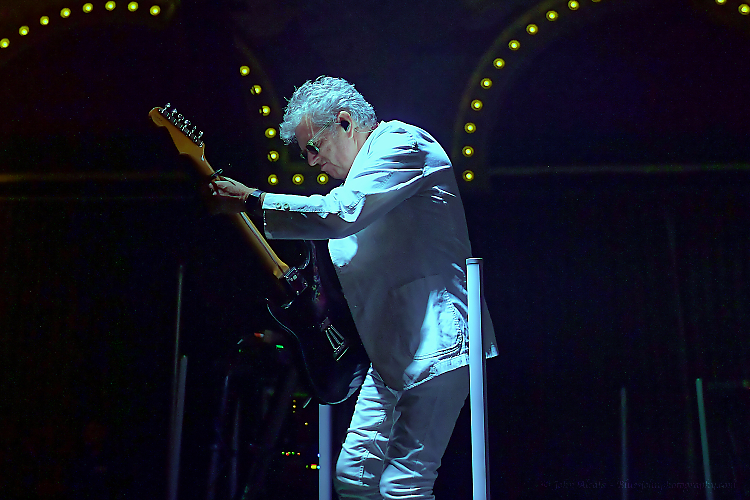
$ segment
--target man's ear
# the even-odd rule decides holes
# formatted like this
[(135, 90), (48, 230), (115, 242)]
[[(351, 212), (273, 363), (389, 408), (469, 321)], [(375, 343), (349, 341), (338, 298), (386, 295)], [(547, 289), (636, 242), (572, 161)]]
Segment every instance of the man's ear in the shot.
[(353, 132), (354, 128), (353, 126), (353, 121), (351, 115), (346, 111), (341, 111), (338, 115), (338, 122), (345, 132)]

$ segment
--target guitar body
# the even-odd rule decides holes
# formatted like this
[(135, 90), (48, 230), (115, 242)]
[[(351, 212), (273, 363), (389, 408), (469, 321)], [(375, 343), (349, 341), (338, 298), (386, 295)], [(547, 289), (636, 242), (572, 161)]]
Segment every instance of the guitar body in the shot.
[[(269, 271), (276, 279), (285, 295), (284, 299), (277, 302), (269, 300), (268, 308), (272, 316), (294, 340), (294, 351), (304, 370), (312, 394), (321, 404), (334, 404), (342, 402), (354, 393), (361, 384), (370, 364), (361, 342), (326, 248), (319, 251), (315, 246), (321, 243), (306, 242), (308, 253), (306, 263), (298, 268), (290, 267), (279, 258), (245, 212), (229, 216)], [(203, 133), (167, 104), (164, 108), (153, 108), (148, 114), (157, 126), (166, 128), (180, 154), (188, 157), (201, 175), (207, 178), (219, 178), (204, 156), (205, 146), (202, 140)]]
[(311, 391), (321, 404), (334, 404), (342, 402), (351, 396), (360, 386), (369, 367), (369, 361), (362, 345), (343, 293), (323, 242), (305, 241), (309, 252), (307, 265), (300, 271), (308, 286), (302, 293), (293, 297), (291, 301), (279, 304), (269, 300), (268, 309), (272, 316), (284, 330), (292, 335), (297, 345), (296, 353), (307, 375), (306, 379)]

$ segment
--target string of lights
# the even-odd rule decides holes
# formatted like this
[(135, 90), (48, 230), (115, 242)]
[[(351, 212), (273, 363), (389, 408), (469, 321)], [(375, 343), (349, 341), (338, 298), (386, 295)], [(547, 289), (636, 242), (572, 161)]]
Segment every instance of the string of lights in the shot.
[[(41, 15), (38, 19), (38, 24), (42, 29), (55, 26), (58, 19), (63, 21), (73, 19), (80, 13), (87, 15), (95, 14), (98, 9), (94, 3), (86, 2), (78, 8), (64, 7), (56, 15), (51, 12)], [(10, 49), (14, 44), (23, 44), (23, 38), (34, 33), (36, 24), (28, 21), (17, 28), (17, 36), (8, 32), (11, 28), (3, 27), (4, 33), (0, 30), (0, 49)], [(131, 13), (135, 13), (143, 10), (138, 2), (132, 1), (125, 4), (125, 9), (119, 8), (117, 2), (110, 0), (103, 4), (103, 9), (108, 12), (113, 13), (126, 10)], [(163, 5), (153, 4), (146, 10), (147, 14), (155, 17), (162, 14)], [(49, 7), (50, 10), (54, 7)]]
[[(471, 79), (461, 103), (454, 133), (453, 158), (461, 170), (464, 181), (471, 182), (477, 178), (477, 171), (482, 168), (482, 132), (486, 132), (485, 122), (493, 110), (491, 93), (498, 93), (497, 79), (505, 78), (514, 66), (518, 66), (522, 57), (532, 48), (536, 38), (554, 36), (559, 24), (568, 22), (572, 15), (606, 1), (600, 0), (543, 0), (504, 30), (483, 58)], [(143, 16), (157, 18), (174, 12), (175, 2), (159, 2), (143, 5), (136, 1), (120, 2), (110, 0), (102, 3), (89, 2), (61, 7), (41, 7), (50, 10), (33, 19), (25, 19), (14, 26), (7, 24), (0, 27), (0, 65), (3, 61), (3, 53), (30, 43), (35, 34), (63, 27), (72, 20), (99, 15)], [(268, 145), (266, 157), (269, 163), (282, 165), (294, 186), (303, 186), (307, 178), (287, 156), (279, 139), (277, 126), (280, 116), (279, 107), (271, 104), (262, 85), (252, 81), (248, 86), (250, 95), (255, 99), (260, 116), (268, 121), (262, 129)], [(705, 0), (705, 2), (726, 9), (732, 9), (741, 16), (750, 16), (750, 5), (740, 0)], [(252, 79), (258, 73), (252, 64), (245, 62), (239, 67), (239, 77)], [(282, 174), (274, 172), (268, 175), (266, 180), (269, 186), (278, 186)], [(330, 181), (326, 173), (319, 173), (315, 178), (318, 184), (325, 185)], [(38, 7), (29, 11), (40, 12)]]
[[(267, 92), (263, 85), (256, 82), (261, 81), (267, 81), (266, 85), (270, 86), (260, 64), (253, 56), (251, 51), (239, 40), (234, 40), (243, 59), (238, 72), (241, 79), (249, 78), (250, 82), (243, 86), (248, 90), (247, 102), (250, 109), (257, 109), (262, 121), (259, 130), (263, 135), (261, 141), (265, 141), (267, 149), (266, 160), (274, 166), (274, 170), (266, 177), (267, 184), (272, 187), (281, 185), (282, 179), (279, 175), (288, 175), (287, 179), (295, 186), (301, 186), (305, 185), (306, 175), (299, 170), (306, 170), (306, 165), (298, 161), (293, 161), (296, 155), (289, 155), (288, 150), (279, 137), (278, 124), (281, 120), (282, 111), (271, 92)], [(324, 185), (329, 181), (328, 175), (320, 172), (316, 178), (317, 184)]]
[[(272, 114), (272, 110), (274, 107), (268, 104), (263, 96), (262, 101), (264, 102), (259, 106), (258, 111), (260, 115), (270, 121)], [(267, 158), (269, 162), (276, 163), (281, 159), (281, 155), (278, 150), (273, 148), (274, 144), (272, 143), (267, 154)], [(264, 133), (265, 138), (271, 141), (277, 137), (278, 133), (276, 128), (272, 126), (266, 126)], [(249, 93), (256, 97), (264, 95), (262, 86), (256, 83), (249, 85)], [(240, 68), (239, 72), (241, 77), (248, 77), (253, 73), (249, 65), (243, 64)], [(277, 174), (273, 173), (267, 177), (267, 181), (270, 186), (275, 186), (279, 184), (279, 179)]]
[[(527, 46), (533, 37), (551, 32), (553, 28), (548, 24), (558, 22), (561, 18), (560, 12), (563, 8), (571, 12), (578, 11), (582, 6), (579, 0), (565, 1), (544, 1), (523, 15), (500, 35), (490, 50), (486, 52), (477, 70), (472, 77), (459, 112), (456, 130), (454, 139), (453, 158), (462, 164), (462, 177), (465, 182), (473, 182), (477, 176), (476, 171), (481, 161), (476, 161), (477, 150), (476, 135), (482, 125), (481, 114), (486, 107), (487, 93), (494, 85), (492, 73), (507, 71), (510, 58)], [(590, 0), (591, 3), (600, 3), (602, 0)], [(473, 116), (467, 116), (470, 112)]]
[[(6, 18), (6, 22), (0, 25), (0, 64), (5, 63), (20, 50), (39, 42), (41, 37), (45, 37), (58, 31), (73, 29), (82, 25), (113, 21), (147, 24), (152, 20), (162, 18), (159, 24), (165, 24), (176, 10), (177, 2), (171, 1), (162, 1), (144, 5), (136, 1), (120, 2), (110, 0), (102, 3), (89, 2), (65, 5), (60, 2), (54, 2), (16, 10), (13, 19)], [(270, 84), (258, 62), (244, 44), (237, 43), (242, 60), (239, 69), (239, 77), (252, 80), (246, 87), (249, 95), (264, 122), (261, 129), (268, 146), (266, 157), (269, 163), (281, 165), (282, 170), (303, 170), (302, 165), (288, 160), (284, 146), (278, 137), (277, 125), (281, 117), (280, 110), (273, 97), (273, 92), (269, 90)], [(305, 181), (305, 175), (298, 171), (288, 173), (290, 182), (296, 186), (302, 186)], [(268, 175), (266, 180), (269, 186), (276, 186), (281, 182), (280, 173), (275, 172)], [(325, 173), (319, 173), (316, 178), (318, 184), (325, 185), (330, 179)]]
[[(524, 50), (534, 46), (535, 39), (540, 36), (548, 39), (560, 31), (560, 23), (565, 23), (575, 15), (579, 15), (581, 11), (595, 7), (587, 4), (607, 3), (602, 0), (544, 0), (521, 16), (499, 35), (492, 47), (486, 52), (470, 80), (462, 100), (454, 129), (454, 138), (452, 157), (461, 170), (463, 181), (470, 182), (476, 180), (480, 170), (485, 168), (482, 145), (487, 136), (481, 136), (482, 128), (490, 119), (494, 107), (488, 104), (495, 96), (490, 95), (494, 85), (498, 79), (509, 80), (508, 72), (519, 67)], [(750, 4), (729, 0), (703, 0), (709, 5), (714, 3), (722, 7), (730, 7), (735, 4), (738, 13), (743, 16), (750, 16)]]

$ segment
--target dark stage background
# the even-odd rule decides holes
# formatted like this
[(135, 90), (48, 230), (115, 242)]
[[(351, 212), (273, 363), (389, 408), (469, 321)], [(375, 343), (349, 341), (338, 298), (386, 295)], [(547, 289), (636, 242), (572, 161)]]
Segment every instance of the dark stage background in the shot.
[[(502, 352), (488, 364), (491, 491), (496, 498), (705, 498), (695, 379), (704, 379), (715, 498), (750, 498), (750, 347), (750, 215), (748, 82), (750, 78), (750, 16), (741, 14), (741, 2), (581, 0), (578, 12), (556, 1), (283, 2), (234, 1), (162, 3), (161, 17), (127, 11), (123, 2), (111, 14), (97, 3), (91, 15), (57, 1), (0, 3), (0, 36), (11, 40), (0, 61), (0, 498), (159, 498), (165, 496), (179, 269), (183, 268), (180, 349), (189, 358), (179, 498), (206, 498), (210, 452), (222, 378), (228, 361), (237, 358), (239, 340), (271, 325), (263, 304), (270, 280), (230, 224), (202, 209), (191, 164), (176, 157), (172, 142), (146, 115), (151, 108), (170, 102), (204, 130), (210, 164), (247, 184), (264, 186), (269, 173), (280, 174), (279, 191), (320, 192), (308, 168), (262, 132), (279, 121), (280, 104), (303, 82), (324, 73), (347, 78), (373, 103), (381, 119), (409, 121), (430, 131), (451, 153), (459, 174), (471, 167), (477, 180), (460, 181), (475, 255), (484, 258), (485, 290)], [(317, 407), (302, 408), (303, 392), (296, 393), (285, 418), (259, 498), (317, 498)], [(248, 397), (245, 433), (258, 432), (258, 417), (285, 362), (284, 350), (254, 345), (242, 354), (247, 368), (236, 384)], [(434, 493), (441, 498), (471, 498), (469, 415), (464, 409), (444, 460)], [(510, 75), (497, 78), (480, 117), (473, 159), (461, 156), (466, 105), (499, 39)], [(623, 391), (627, 402), (627, 482), (622, 482), (621, 406)], [(252, 84), (261, 84), (273, 112), (262, 118)], [(545, 11), (558, 10), (560, 30), (545, 39)], [(541, 27), (532, 49), (524, 57), (528, 22)], [(336, 432), (342, 432), (351, 404), (335, 407)], [(295, 261), (297, 246), (278, 245), (283, 260)], [(50, 15), (50, 32), (38, 36), (40, 15)], [(299, 188), (287, 180), (296, 171), (310, 178)], [(521, 38), (523, 49), (510, 54), (506, 39)], [(278, 148), (282, 159), (272, 164), (266, 157), (269, 148)], [(61, 26), (61, 8), (71, 7), (70, 25)], [(16, 34), (24, 23), (31, 28), (27, 39)]]

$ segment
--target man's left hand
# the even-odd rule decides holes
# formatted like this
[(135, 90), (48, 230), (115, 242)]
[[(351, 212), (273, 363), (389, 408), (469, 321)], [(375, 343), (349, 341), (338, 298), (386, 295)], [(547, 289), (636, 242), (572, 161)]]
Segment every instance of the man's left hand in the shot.
[(257, 189), (248, 187), (239, 182), (229, 178), (223, 177), (220, 179), (215, 179), (210, 182), (205, 198), (209, 210), (212, 214), (225, 213), (238, 213), (247, 210), (245, 200)]

